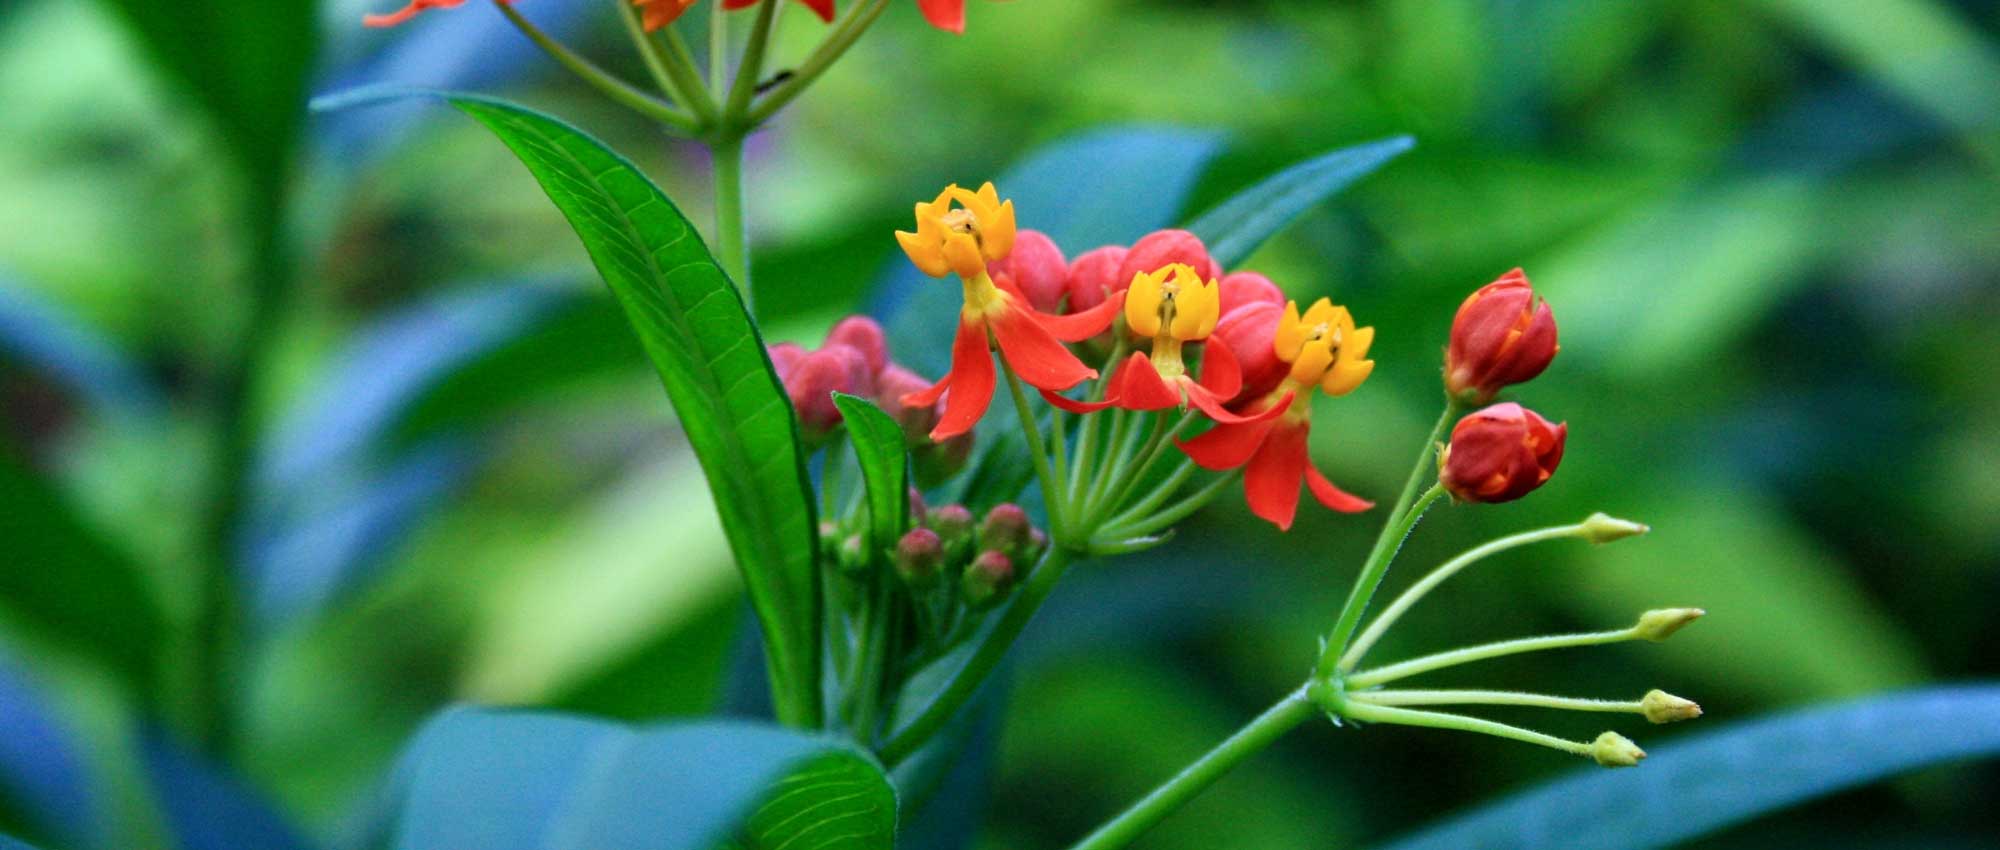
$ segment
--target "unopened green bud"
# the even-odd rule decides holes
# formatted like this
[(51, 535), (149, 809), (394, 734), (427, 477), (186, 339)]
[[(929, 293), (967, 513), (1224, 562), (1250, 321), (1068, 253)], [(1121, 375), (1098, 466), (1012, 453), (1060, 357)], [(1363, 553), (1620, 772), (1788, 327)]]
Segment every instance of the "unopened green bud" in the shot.
[(1642, 712), (1648, 721), (1657, 724), (1662, 724), (1691, 719), (1701, 716), (1702, 710), (1698, 704), (1690, 700), (1675, 696), (1658, 689), (1654, 689), (1645, 694), (1641, 701)]
[(1582, 524), (1582, 537), (1592, 543), (1602, 544), (1629, 537), (1649, 533), (1650, 527), (1643, 524), (1613, 517), (1601, 512), (1591, 514)]
[(894, 563), (898, 575), (904, 583), (914, 588), (930, 587), (936, 583), (943, 558), (943, 549), (939, 536), (928, 528), (918, 528), (912, 530), (899, 539), (895, 550)]
[(969, 510), (962, 505), (950, 504), (929, 511), (926, 517), (928, 527), (937, 533), (947, 547), (970, 537), (974, 528), (974, 520)]
[(1021, 552), (1029, 543), (1032, 525), (1024, 510), (1018, 505), (1011, 503), (1002, 503), (989, 510), (979, 527), (978, 542), (980, 548), (1014, 556)]
[(1646, 758), (1646, 753), (1629, 739), (1615, 732), (1606, 731), (1593, 741), (1590, 755), (1598, 764), (1608, 767), (1629, 767), (1636, 766), (1640, 760)]
[(867, 566), (868, 560), (865, 544), (860, 534), (852, 534), (841, 540), (837, 555), (837, 560), (843, 570), (851, 572), (859, 571)]
[(1663, 641), (1693, 621), (1705, 615), (1705, 611), (1698, 608), (1671, 608), (1646, 611), (1640, 618), (1635, 628), (1638, 637), (1653, 642)]
[(986, 608), (997, 602), (1011, 587), (1014, 577), (1014, 569), (1012, 560), (1000, 552), (988, 550), (980, 553), (967, 567), (961, 579), (962, 591), (966, 602), (974, 609)]

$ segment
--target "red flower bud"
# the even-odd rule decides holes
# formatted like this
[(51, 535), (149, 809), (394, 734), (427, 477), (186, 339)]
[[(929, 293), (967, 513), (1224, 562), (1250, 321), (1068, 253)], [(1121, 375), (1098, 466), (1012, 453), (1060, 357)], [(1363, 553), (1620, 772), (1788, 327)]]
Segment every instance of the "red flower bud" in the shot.
[(1440, 481), (1458, 500), (1491, 503), (1507, 502), (1522, 497), (1549, 480), (1563, 456), (1567, 424), (1552, 424), (1532, 411), (1512, 402), (1493, 405), (1464, 417), (1454, 427), (1450, 442), (1440, 453)]
[(783, 382), (795, 366), (798, 360), (804, 356), (806, 352), (803, 348), (793, 343), (786, 342), (774, 344), (768, 347), (768, 352), (773, 364), (775, 372)]
[(1256, 272), (1241, 271), (1225, 275), (1219, 282), (1219, 314), (1225, 316), (1238, 307), (1256, 303), (1268, 303), (1282, 309), (1286, 302), (1284, 294), (1268, 277)]
[(1137, 241), (1126, 255), (1116, 274), (1118, 281), (1115, 288), (1122, 289), (1138, 274), (1155, 272), (1175, 263), (1189, 265), (1205, 280), (1215, 280), (1221, 276), (1221, 269), (1209, 255), (1204, 244), (1193, 233), (1183, 230), (1168, 229), (1153, 232)]
[(1120, 281), (1117, 274), (1128, 253), (1128, 249), (1122, 246), (1105, 246), (1083, 253), (1071, 263), (1067, 274), (1068, 312), (1075, 313), (1095, 307), (1103, 303), (1111, 293), (1126, 288), (1132, 279), (1129, 275)]
[(962, 542), (969, 542), (974, 530), (974, 519), (969, 510), (961, 504), (949, 504), (930, 511), (927, 517), (928, 527), (935, 531), (948, 548), (954, 548)]
[(962, 577), (962, 591), (967, 604), (976, 609), (988, 607), (998, 601), (1012, 585), (1015, 577), (1013, 561), (1004, 554), (996, 551), (982, 551), (967, 567)]
[(916, 528), (905, 534), (897, 543), (894, 555), (894, 568), (903, 582), (912, 587), (927, 587), (935, 583), (944, 557), (942, 542), (936, 533), (926, 528)]
[(782, 380), (799, 418), (800, 426), (807, 443), (818, 443), (842, 423), (842, 416), (835, 405), (831, 394), (836, 391), (853, 395), (872, 396), (875, 388), (873, 374), (868, 368), (865, 356), (855, 348), (845, 345), (832, 345), (800, 356)]
[(1039, 231), (1022, 229), (1017, 231), (1011, 252), (1004, 258), (988, 265), (989, 273), (996, 278), (1005, 275), (1026, 295), (1034, 308), (1044, 313), (1056, 313), (1066, 293), (1069, 274), (1068, 265), (1059, 248), (1049, 237)]
[(1504, 387), (1528, 381), (1543, 372), (1559, 349), (1556, 326), (1549, 306), (1536, 297), (1526, 275), (1518, 267), (1470, 295), (1459, 308), (1452, 327), (1444, 371), (1447, 394), (1482, 405)]
[(1220, 341), (1234, 355), (1241, 373), (1242, 387), (1235, 399), (1258, 400), (1276, 388), (1290, 371), (1290, 365), (1277, 357), (1274, 344), (1277, 327), (1283, 315), (1282, 305), (1254, 301), (1222, 315), (1211, 335), (1210, 345)]
[(930, 443), (929, 433), (937, 424), (939, 413), (937, 404), (917, 406), (905, 404), (902, 398), (929, 388), (930, 382), (898, 365), (891, 363), (876, 376), (876, 403), (901, 426), (907, 447), (917, 448)]
[(850, 346), (864, 356), (870, 375), (880, 373), (888, 364), (888, 349), (885, 335), (880, 325), (870, 318), (860, 315), (852, 315), (841, 320), (831, 328), (821, 346), (828, 347), (839, 345)]
[(1016, 553), (1028, 544), (1032, 528), (1029, 518), (1021, 507), (1012, 503), (1003, 503), (990, 509), (981, 524), (978, 534), (978, 543), (981, 548), (1006, 553)]

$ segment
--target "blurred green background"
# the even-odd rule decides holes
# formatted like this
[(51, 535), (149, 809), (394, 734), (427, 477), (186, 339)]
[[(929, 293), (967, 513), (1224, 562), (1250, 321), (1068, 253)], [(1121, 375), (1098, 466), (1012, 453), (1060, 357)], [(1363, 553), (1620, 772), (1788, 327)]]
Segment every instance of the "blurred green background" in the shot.
[[(1443, 587), (1376, 651), (1385, 658), (1540, 630), (1618, 626), (1646, 607), (1702, 605), (1712, 616), (1672, 642), (1493, 662), (1435, 682), (1628, 698), (1657, 686), (1701, 701), (1709, 718), (1682, 728), (1619, 728), (1649, 747), (1719, 720), (1920, 683), (2000, 676), (2000, 400), (2000, 4), (1927, 0), (1393, 0), (1373, 1), (974, 0), (964, 38), (936, 33), (903, 3), (750, 149), (750, 205), (760, 317), (770, 338), (813, 342), (897, 261), (889, 231), (943, 181), (979, 182), (1050, 141), (1110, 125), (1165, 125), (1219, 133), (1219, 154), (1182, 210), (1192, 214), (1285, 165), (1339, 145), (1410, 132), (1417, 148), (1301, 220), (1248, 262), (1302, 300), (1327, 293), (1378, 329), (1373, 380), (1317, 413), (1316, 458), (1350, 491), (1389, 500), (1436, 409), (1438, 357), (1459, 298), (1514, 265), (1525, 266), (1562, 325), (1563, 356), (1514, 397), (1572, 428), (1562, 472), (1523, 503), (1434, 510), (1389, 586), (1487, 536), (1604, 511), (1652, 523), (1652, 536), (1602, 549), (1557, 544), (1507, 555)], [(359, 822), (395, 749), (428, 712), (452, 700), (549, 705), (639, 719), (743, 710), (740, 590), (698, 472), (657, 384), (571, 232), (510, 154), (474, 124), (435, 106), (313, 116), (294, 211), (300, 282), (278, 322), (278, 374), (262, 397), (256, 511), (242, 544), (254, 635), (243, 771), (312, 833), (339, 837)], [(85, 533), (139, 565), (174, 622), (188, 618), (214, 439), (200, 390), (239, 314), (245, 256), (216, 139), (107, 9), (73, 0), (17, 0), (0, 9), (0, 417), (13, 486), (49, 481)], [(1166, 551), (1076, 570), (1017, 651), (989, 799), (971, 807), (984, 848), (1060, 847), (1162, 779), (1296, 683), (1376, 529), (1314, 509), (1281, 537), (1230, 500), (1198, 517)], [(1252, 761), (1142, 841), (1147, 848), (1358, 847), (1579, 766), (1567, 757), (1463, 734), (1314, 725)], [(386, 80), (502, 93), (574, 121), (639, 161), (700, 223), (708, 220), (704, 153), (669, 140), (575, 84), (478, 3), (382, 33), (357, 26), (369, 3), (328, 2), (315, 92)], [(1761, 819), (1700, 843), (1705, 847), (1999, 847), (2000, 776), (1991, 764), (1940, 769)], [(165, 830), (134, 769), (132, 702), (94, 663), (0, 611), (0, 668), (43, 694), (94, 796), (105, 846), (148, 846)], [(521, 10), (631, 79), (642, 78), (603, 2), (523, 0)], [(0, 830), (47, 837), (29, 798), (0, 779)], [(1603, 716), (1496, 714), (1571, 738), (1595, 735)], [(791, 14), (779, 63), (804, 54), (819, 25)]]

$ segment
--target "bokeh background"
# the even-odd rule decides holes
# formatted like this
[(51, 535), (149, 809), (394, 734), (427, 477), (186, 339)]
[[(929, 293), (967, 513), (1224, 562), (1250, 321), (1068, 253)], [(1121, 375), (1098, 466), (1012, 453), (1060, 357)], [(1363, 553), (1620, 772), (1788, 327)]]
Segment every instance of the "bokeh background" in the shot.
[[(1284, 165), (1345, 144), (1409, 132), (1416, 148), (1302, 219), (1248, 262), (1301, 299), (1331, 294), (1379, 332), (1370, 384), (1318, 412), (1316, 459), (1351, 491), (1391, 498), (1435, 410), (1439, 353), (1458, 299), (1512, 266), (1523, 265), (1555, 307), (1563, 355), (1516, 397), (1572, 428), (1562, 473), (1532, 498), (1509, 506), (1439, 508), (1411, 544), (1389, 587), (1486, 536), (1606, 511), (1652, 523), (1652, 536), (1607, 548), (1551, 544), (1489, 562), (1435, 593), (1377, 652), (1386, 657), (1544, 630), (1619, 626), (1646, 607), (1699, 604), (1712, 616), (1671, 642), (1498, 661), (1437, 681), (1616, 697), (1659, 687), (1700, 700), (1710, 723), (1902, 686), (2000, 676), (2000, 395), (2000, 4), (1933, 0), (974, 1), (966, 37), (940, 35), (899, 3), (839, 68), (751, 145), (749, 192), (761, 317), (771, 338), (812, 342), (835, 318), (873, 302), (910, 203), (946, 181), (979, 181), (1066, 137), (1138, 125), (1213, 154), (1189, 193), (1164, 184), (1148, 201), (1191, 215)], [(355, 830), (399, 744), (428, 713), (453, 700), (551, 706), (638, 719), (742, 710), (747, 655), (740, 590), (700, 477), (657, 383), (570, 231), (511, 155), (476, 125), (443, 108), (413, 106), (312, 116), (293, 215), (299, 281), (276, 321), (276, 370), (262, 395), (253, 520), (239, 544), (253, 634), (241, 774), (306, 830), (335, 844)], [(106, 8), (74, 0), (13, 0), (0, 9), (0, 380), (12, 571), (50, 568), (50, 546), (131, 563), (176, 624), (188, 619), (217, 429), (203, 395), (239, 314), (245, 255), (216, 138)], [(1375, 530), (1371, 521), (1314, 513), (1281, 537), (1229, 499), (1195, 519), (1166, 551), (1076, 570), (1018, 650), (1002, 728), (982, 740), (994, 778), (959, 791), (979, 848), (1061, 847), (1187, 761), (1297, 682)], [(1144, 848), (1360, 847), (1579, 766), (1567, 757), (1473, 736), (1418, 730), (1309, 728), (1287, 737), (1146, 837)], [(155, 846), (169, 830), (146, 790), (133, 695), (18, 608), (0, 609), (0, 755), (0, 785), (0, 829), (67, 847)], [(707, 218), (704, 153), (656, 134), (568, 79), (480, 3), (385, 33), (357, 26), (367, 3), (327, 2), (315, 92), (384, 80), (501, 93), (571, 119), (638, 160), (701, 223)], [(1763, 818), (1701, 842), (1702, 847), (1995, 847), (2000, 776), (1990, 764), (1937, 769)], [(527, 0), (521, 10), (614, 69), (642, 78), (603, 2)], [(1604, 729), (1603, 716), (1496, 715), (1576, 738)], [(808, 49), (818, 25), (795, 13), (784, 28), (787, 58)], [(116, 607), (117, 588), (84, 583), (73, 605)], [(1649, 747), (1692, 731), (1617, 725)]]

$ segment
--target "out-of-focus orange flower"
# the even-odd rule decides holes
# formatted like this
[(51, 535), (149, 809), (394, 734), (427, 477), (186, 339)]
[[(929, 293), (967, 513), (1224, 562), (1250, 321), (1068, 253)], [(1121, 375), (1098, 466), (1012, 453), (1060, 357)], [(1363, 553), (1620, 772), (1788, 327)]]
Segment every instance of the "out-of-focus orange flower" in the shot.
[(1042, 395), (1054, 406), (1076, 413), (1088, 413), (1114, 406), (1134, 411), (1184, 409), (1191, 404), (1218, 423), (1239, 423), (1280, 416), (1284, 408), (1274, 405), (1254, 417), (1241, 416), (1226, 409), (1223, 405), (1240, 391), (1240, 371), (1227, 345), (1203, 345), (1202, 375), (1199, 381), (1189, 374), (1182, 355), (1184, 345), (1208, 339), (1218, 321), (1220, 288), (1214, 280), (1205, 280), (1189, 265), (1173, 264), (1154, 272), (1138, 274), (1124, 293), (1126, 325), (1135, 335), (1151, 338), (1150, 353), (1134, 352), (1114, 373), (1101, 402), (1075, 401), (1045, 390)]
[[(631, 0), (639, 8), (643, 26), (649, 32), (671, 24), (699, 0)], [(462, 5), (466, 0), (412, 0), (402, 9), (386, 14), (364, 16), (363, 25), (371, 27), (390, 27), (403, 23), (423, 11), (435, 8), (448, 8)], [(831, 21), (835, 13), (834, 0), (797, 0), (809, 8), (824, 21)], [(722, 0), (723, 8), (733, 10), (752, 7), (761, 0)], [(506, 4), (512, 0), (496, 0)]]
[(1484, 404), (1504, 387), (1527, 381), (1542, 373), (1559, 350), (1556, 325), (1547, 303), (1537, 298), (1525, 273), (1518, 267), (1468, 296), (1455, 316), (1446, 355), (1444, 377), (1447, 394), (1469, 404)]
[(936, 28), (957, 34), (962, 34), (964, 30), (966, 0), (917, 0), (917, 4), (928, 22)]
[(1518, 499), (1548, 481), (1562, 459), (1566, 437), (1566, 424), (1550, 424), (1545, 418), (1517, 404), (1509, 402), (1490, 406), (1466, 416), (1454, 426), (1449, 443), (1440, 454), (1440, 482), (1460, 501), (1498, 503)]
[(1017, 235), (1012, 201), (1002, 201), (990, 181), (975, 192), (949, 185), (934, 201), (915, 204), (917, 230), (896, 232), (897, 239), (915, 266), (933, 278), (955, 273), (962, 279), (964, 294), (950, 372), (930, 388), (904, 396), (904, 404), (928, 405), (944, 399), (945, 411), (930, 436), (939, 442), (971, 429), (989, 407), (997, 377), (989, 352), (995, 346), (1013, 374), (1038, 389), (1060, 391), (1097, 376), (1062, 345), (1092, 337), (1109, 327), (1123, 298), (1108, 300), (1091, 310), (1062, 316), (1040, 313), (1011, 280), (990, 276), (987, 266), (1011, 253)]
[[(1289, 529), (1295, 517), (1301, 483), (1327, 508), (1348, 514), (1369, 509), (1373, 503), (1341, 491), (1313, 466), (1307, 450), (1313, 388), (1337, 397), (1355, 390), (1372, 371), (1374, 361), (1365, 359), (1373, 338), (1373, 328), (1356, 328), (1347, 310), (1321, 298), (1301, 316), (1295, 302), (1288, 302), (1268, 342), (1278, 360), (1288, 365), (1288, 370), (1275, 389), (1246, 407), (1250, 421), (1219, 424), (1201, 436), (1178, 444), (1197, 464), (1214, 471), (1245, 467), (1245, 497), (1253, 513), (1283, 529)], [(1282, 412), (1274, 418), (1257, 417), (1276, 408)]]

